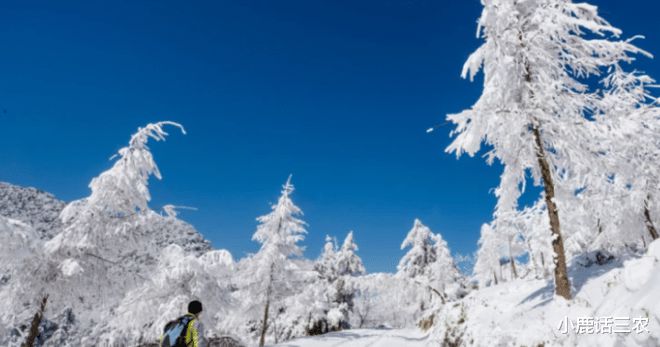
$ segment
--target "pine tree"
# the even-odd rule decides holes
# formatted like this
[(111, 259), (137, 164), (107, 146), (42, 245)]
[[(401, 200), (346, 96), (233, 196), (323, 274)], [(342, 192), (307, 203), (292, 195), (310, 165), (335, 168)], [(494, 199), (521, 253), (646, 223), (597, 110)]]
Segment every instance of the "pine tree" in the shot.
[(334, 301), (335, 307), (328, 314), (331, 325), (337, 326), (340, 329), (346, 329), (350, 328), (349, 322), (350, 318), (349, 316), (354, 307), (354, 300), (356, 292), (355, 284), (352, 279), (357, 276), (364, 275), (366, 271), (361, 258), (356, 254), (358, 247), (354, 240), (353, 231), (349, 231), (341, 247), (336, 254), (336, 279), (333, 284), (335, 296)]
[(410, 247), (410, 249), (399, 262), (398, 269), (398, 275), (403, 277), (412, 279), (417, 283), (422, 285), (436, 294), (444, 301), (446, 296), (445, 290), (448, 285), (458, 283), (460, 275), (453, 258), (450, 253), (447, 243), (443, 240), (440, 234), (435, 234), (418, 219), (415, 219), (413, 226), (401, 246), (401, 250)]
[[(603, 195), (603, 189), (611, 196), (600, 196), (603, 198), (618, 201), (630, 201), (632, 207), (613, 214), (611, 210), (605, 212), (601, 219), (607, 219), (618, 216), (625, 219), (641, 220), (652, 241), (659, 237), (657, 228), (652, 217), (654, 206), (658, 207), (660, 190), (660, 107), (656, 98), (650, 94), (648, 88), (654, 85), (655, 81), (649, 76), (636, 71), (628, 72), (617, 63), (603, 82), (605, 90), (603, 98), (599, 100), (597, 117), (595, 117), (605, 144), (601, 150), (615, 157), (609, 170), (601, 173), (594, 185), (597, 191)], [(615, 141), (606, 141), (611, 138)], [(609, 223), (618, 223), (614, 220)]]
[(481, 235), (478, 243), (479, 247), (477, 253), (475, 265), (473, 271), (475, 277), (481, 286), (486, 286), (492, 283), (496, 285), (503, 279), (498, 278), (498, 272), (501, 255), (500, 249), (501, 245), (501, 241), (493, 229), (490, 224), (483, 224), (481, 228)]
[(363, 275), (366, 271), (361, 258), (356, 254), (358, 247), (354, 240), (353, 231), (349, 231), (343, 243), (341, 248), (336, 255), (337, 272), (338, 276), (356, 276)]
[(45, 247), (51, 253), (66, 249), (66, 254), (78, 250), (86, 250), (104, 248), (117, 241), (116, 236), (125, 232), (129, 223), (135, 220), (134, 216), (148, 212), (148, 203), (151, 197), (148, 187), (148, 180), (152, 175), (161, 180), (161, 175), (147, 144), (148, 140), (164, 141), (168, 133), (164, 131), (164, 127), (168, 125), (177, 127), (185, 134), (183, 127), (177, 123), (165, 121), (146, 125), (133, 134), (127, 147), (121, 148), (113, 158), (118, 157), (112, 168), (102, 173), (91, 181), (89, 185), (91, 192), (90, 197), (69, 203), (61, 213), (61, 218), (65, 224), (64, 231), (48, 242)]
[(334, 300), (336, 296), (336, 292), (335, 283), (339, 277), (337, 273), (337, 246), (336, 239), (327, 234), (322, 253), (314, 264), (314, 270), (318, 276), (315, 281), (309, 283), (304, 293), (304, 297), (313, 297), (312, 304), (307, 306), (305, 314), (308, 318), (306, 330), (306, 335), (318, 335), (327, 333), (333, 329), (328, 320), (328, 312), (335, 307)]
[(254, 280), (250, 284), (250, 290), (254, 294), (254, 299), (265, 298), (259, 341), (259, 345), (264, 346), (268, 329), (270, 310), (276, 299), (293, 290), (292, 278), (295, 265), (291, 262), (291, 258), (302, 255), (303, 249), (297, 244), (304, 239), (306, 223), (296, 217), (303, 214), (301, 209), (294, 204), (290, 197), (294, 190), (290, 175), (284, 186), (277, 203), (272, 206), (272, 212), (257, 219), (260, 223), (252, 239), (260, 243), (261, 247), (258, 253), (250, 260), (249, 273), (250, 278)]
[(324, 247), (322, 253), (319, 258), (314, 265), (315, 271), (319, 274), (320, 278), (332, 284), (338, 277), (337, 264), (337, 249), (336, 240), (328, 235), (326, 237)]
[(513, 225), (520, 230), (522, 238), (527, 248), (529, 259), (537, 278), (545, 278), (552, 270), (553, 265), (549, 260), (550, 254), (552, 254), (551, 241), (552, 234), (548, 231), (549, 227), (548, 216), (545, 205), (545, 199), (541, 197), (533, 206), (526, 208), (517, 214), (518, 221)]
[[(456, 124), (455, 139), (446, 150), (460, 155), (465, 152), (472, 156), (480, 149), (482, 141), (493, 147), (487, 154), (489, 164), (497, 159), (505, 166), (500, 185), (496, 192), (498, 198), (497, 213), (514, 210), (526, 180), (527, 172), (531, 172), (534, 182), (543, 183), (555, 259), (555, 293), (567, 299), (571, 297), (563, 238), (561, 230), (556, 193), (562, 186), (562, 178), (568, 176), (586, 177), (596, 168), (605, 164), (594, 151), (592, 127), (588, 121), (588, 113), (598, 96), (582, 79), (600, 74), (602, 69), (622, 61), (632, 61), (630, 54), (643, 52), (629, 42), (616, 40), (621, 31), (610, 25), (598, 15), (596, 7), (583, 3), (574, 3), (563, 0), (493, 0), (483, 2), (484, 8), (480, 19), (478, 32), (486, 42), (470, 56), (463, 69), (463, 76), (473, 78), (480, 68), (484, 70), (484, 85), (481, 97), (472, 108), (461, 113), (448, 116), (448, 120)], [(579, 187), (563, 187), (570, 191)]]
[[(127, 146), (120, 149), (111, 168), (103, 172), (89, 183), (91, 194), (86, 198), (69, 203), (60, 214), (65, 229), (44, 244), (47, 266), (43, 267), (46, 272), (42, 275), (45, 282), (37, 284), (51, 289), (51, 309), (71, 308), (78, 313), (90, 311), (100, 306), (107, 307), (118, 302), (126, 292), (146, 280), (145, 270), (155, 265), (159, 250), (153, 245), (166, 236), (163, 230), (154, 230), (149, 227), (158, 215), (147, 207), (151, 197), (148, 187), (150, 177), (162, 178), (148, 145), (149, 139), (164, 141), (168, 134), (165, 130), (165, 126), (173, 126), (185, 133), (181, 125), (171, 122), (158, 122), (141, 127), (131, 137)], [(38, 275), (32, 281), (38, 281)]]
[(428, 266), (432, 263), (436, 261), (437, 257), (431, 230), (418, 219), (415, 219), (413, 227), (409, 232), (401, 245), (401, 250), (411, 246), (409, 250), (400, 261), (397, 268), (399, 273), (403, 273), (408, 277), (413, 278), (426, 275), (428, 271)]
[(335, 238), (327, 236), (322, 254), (316, 262), (314, 268), (319, 276), (319, 281), (309, 284), (318, 290), (317, 299), (313, 308), (323, 307), (323, 316), (316, 315), (317, 319), (310, 323), (311, 329), (310, 334), (320, 334), (332, 331), (350, 328), (350, 315), (353, 311), (356, 292), (355, 284), (352, 277), (363, 275), (366, 271), (361, 259), (356, 253), (358, 247), (354, 241), (352, 230), (347, 235), (342, 245), (338, 250)]

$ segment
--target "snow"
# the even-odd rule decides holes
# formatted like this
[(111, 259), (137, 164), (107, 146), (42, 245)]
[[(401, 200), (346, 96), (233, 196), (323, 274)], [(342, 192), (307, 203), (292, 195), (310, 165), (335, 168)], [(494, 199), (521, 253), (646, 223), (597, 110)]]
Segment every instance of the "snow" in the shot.
[(338, 308), (333, 308), (328, 312), (327, 316), (328, 324), (331, 326), (339, 326), (339, 325), (345, 318), (343, 312)]
[(74, 276), (83, 272), (84, 270), (80, 265), (75, 259), (65, 259), (60, 265), (60, 269), (65, 277), (67, 277)]
[[(437, 346), (449, 341), (458, 342), (460, 346), (585, 346), (589, 347), (628, 346), (660, 346), (660, 303), (657, 299), (657, 294), (660, 290), (660, 240), (652, 243), (647, 254), (621, 262), (614, 261), (601, 266), (594, 264), (585, 266), (578, 262), (572, 262), (570, 274), (574, 284), (575, 296), (573, 300), (568, 301), (553, 294), (552, 284), (548, 280), (530, 279), (520, 279), (473, 291), (468, 296), (442, 307), (436, 317), (436, 325), (429, 333), (418, 329), (359, 329), (335, 332), (320, 336), (301, 338), (275, 345), (279, 347), (361, 347), (371, 346), (395, 347), (399, 346), (414, 347)], [(634, 329), (630, 334), (616, 333), (576, 333), (570, 325), (564, 330), (566, 324), (576, 324), (579, 317), (605, 318), (626, 317), (632, 319), (648, 318), (648, 332), (641, 329), (638, 334)], [(629, 276), (634, 273), (645, 273), (645, 276)]]
[[(540, 344), (547, 346), (657, 346), (660, 342), (660, 307), (656, 296), (660, 288), (660, 241), (655, 241), (650, 246), (647, 254), (621, 262), (613, 261), (601, 266), (595, 263), (584, 266), (578, 258), (570, 266), (570, 274), (574, 290), (574, 297), (570, 302), (553, 294), (552, 282), (539, 279), (520, 279), (476, 290), (461, 300), (442, 308), (438, 318), (458, 332), (465, 346), (536, 346)], [(649, 318), (648, 332), (624, 334), (595, 334), (577, 333), (570, 329), (564, 333), (559, 326), (569, 320), (575, 324), (580, 317), (591, 317), (595, 319), (611, 317), (630, 317), (630, 328), (634, 318)], [(440, 341), (449, 329), (436, 324), (435, 339)], [(464, 323), (456, 324), (456, 313), (463, 315)]]
[(44, 240), (48, 240), (58, 233), (62, 226), (59, 217), (60, 213), (66, 204), (53, 196), (53, 195), (34, 188), (21, 187), (0, 181), (0, 215), (29, 224), (38, 233), (40, 238)]
[(345, 331), (329, 333), (321, 336), (315, 337), (302, 338), (271, 346), (286, 347), (423, 347), (434, 345), (428, 339), (428, 334), (422, 332), (416, 329), (398, 329), (394, 330), (382, 329), (358, 329)]
[[(150, 197), (147, 187), (148, 175), (161, 176), (145, 142), (147, 138), (163, 140), (166, 133), (161, 129), (163, 125), (177, 125), (167, 122), (146, 125), (133, 136), (128, 147), (121, 149), (119, 158), (111, 168), (92, 180), (90, 196), (67, 204), (46, 193), (33, 188), (23, 188), (4, 183), (0, 185), (0, 345), (17, 346), (24, 341), (30, 321), (36, 310), (36, 305), (45, 294), (50, 296), (42, 324), (39, 344), (88, 346), (101, 345), (108, 341), (117, 341), (116, 337), (131, 338), (130, 344), (145, 336), (153, 340), (159, 333), (160, 325), (149, 331), (143, 327), (154, 325), (154, 317), (137, 314), (135, 302), (147, 303), (172, 304), (172, 311), (180, 312), (183, 301), (189, 300), (190, 292), (177, 297), (176, 288), (168, 289), (171, 284), (151, 285), (168, 276), (193, 284), (200, 278), (203, 282), (194, 289), (207, 291), (221, 297), (209, 297), (209, 307), (223, 304), (224, 291), (217, 284), (208, 289), (208, 283), (226, 281), (224, 277), (233, 260), (227, 251), (211, 250), (210, 245), (192, 226), (174, 217), (165, 217), (146, 207)], [(181, 256), (174, 265), (164, 270), (159, 268), (159, 259), (168, 247), (179, 247)], [(120, 314), (125, 314), (130, 320), (125, 319), (118, 325), (113, 325)], [(159, 299), (153, 295), (163, 288), (166, 293)], [(134, 337), (129, 334), (136, 326), (139, 331)], [(186, 268), (177, 272), (179, 264)], [(128, 320), (133, 324), (126, 328)]]
[[(206, 336), (217, 338), (230, 335), (250, 347), (259, 342), (291, 347), (444, 346), (660, 346), (660, 242), (656, 227), (660, 222), (660, 106), (647, 90), (654, 79), (626, 66), (645, 52), (619, 36), (621, 32), (599, 16), (595, 6), (564, 0), (484, 0), (477, 34), (484, 42), (466, 61), (462, 76), (471, 79), (482, 70), (484, 90), (473, 106), (446, 119), (455, 126), (447, 153), (475, 155), (484, 147), (486, 163), (501, 162), (504, 171), (494, 192), (497, 200), (492, 221), (483, 225), (472, 278), (459, 274), (447, 243), (417, 219), (401, 247), (410, 247), (395, 273), (367, 274), (351, 230), (340, 248), (330, 236), (319, 260), (303, 258), (308, 227), (291, 198), (294, 189), (290, 176), (270, 212), (258, 218), (259, 225), (251, 238), (261, 245), (258, 252), (236, 260), (225, 250), (215, 249), (190, 225), (177, 218), (177, 208), (190, 208), (169, 204), (163, 207), (165, 216), (151, 209), (150, 178), (163, 178), (147, 142), (166, 140), (168, 126), (186, 132), (177, 122), (157, 122), (138, 128), (109, 168), (91, 180), (89, 196), (65, 204), (46, 192), (0, 183), (0, 345), (19, 346), (24, 340), (37, 302), (47, 294), (49, 299), (36, 346), (123, 346), (155, 343), (165, 323), (184, 312), (187, 302), (195, 298), (204, 302)], [(529, 183), (546, 187), (532, 206), (521, 206), (521, 196)], [(602, 332), (610, 320), (626, 318), (635, 326), (632, 333)], [(601, 87), (586, 81), (601, 78)]]

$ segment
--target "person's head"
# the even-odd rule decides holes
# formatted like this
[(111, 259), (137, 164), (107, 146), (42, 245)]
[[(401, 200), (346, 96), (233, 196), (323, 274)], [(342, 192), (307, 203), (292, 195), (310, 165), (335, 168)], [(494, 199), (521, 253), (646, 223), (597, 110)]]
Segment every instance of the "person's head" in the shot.
[(203, 309), (202, 307), (202, 303), (200, 301), (194, 300), (188, 304), (188, 312), (196, 316), (199, 316)]

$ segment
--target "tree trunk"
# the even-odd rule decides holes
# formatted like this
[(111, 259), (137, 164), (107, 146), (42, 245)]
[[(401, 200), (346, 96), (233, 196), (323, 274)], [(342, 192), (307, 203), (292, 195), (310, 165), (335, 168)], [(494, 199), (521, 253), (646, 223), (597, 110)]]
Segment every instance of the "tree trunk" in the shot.
[(545, 265), (544, 254), (542, 253), (540, 253), (542, 267), (545, 269)]
[(646, 225), (652, 240), (656, 240), (659, 236), (657, 231), (651, 218), (650, 210), (649, 209), (648, 204), (650, 199), (650, 195), (644, 203), (644, 213)]
[[(552, 244), (555, 255), (555, 268), (554, 272), (555, 282), (555, 293), (570, 301), (571, 296), (570, 283), (567, 272), (566, 259), (562, 236), (560, 230), (560, 224), (557, 206), (554, 201), (555, 193), (555, 189), (550, 167), (546, 155), (538, 123), (535, 122), (531, 124), (536, 148), (536, 154), (542, 176), (545, 194), (545, 197), (550, 223), (551, 232), (553, 236)], [(528, 85), (532, 83), (532, 72), (528, 61), (526, 61), (524, 78)], [(522, 51), (526, 49), (526, 45), (523, 38), (523, 32), (518, 33)], [(530, 99), (534, 99), (534, 92), (530, 87), (528, 90)], [(529, 109), (528, 105), (523, 105), (523, 109)], [(533, 115), (529, 115), (531, 119)]]
[(555, 194), (555, 188), (549, 164), (547, 160), (539, 128), (536, 123), (532, 129), (537, 149), (536, 153), (544, 185), (545, 197), (550, 223), (551, 232), (553, 236), (552, 244), (555, 255), (555, 268), (554, 272), (555, 280), (555, 293), (570, 301), (571, 298), (570, 282), (568, 277), (565, 253), (563, 239), (560, 230), (560, 222), (557, 207), (554, 200)]
[(423, 287), (427, 287), (430, 291), (431, 293), (435, 293), (441, 300), (442, 305), (446, 304), (446, 300), (444, 294), (442, 293), (438, 290), (427, 284), (424, 284), (418, 281), (413, 280), (416, 284), (421, 286)]
[(535, 274), (535, 276), (537, 279), (542, 272), (542, 269), (539, 269), (539, 266), (536, 258), (533, 251), (530, 243), (527, 239), (528, 252), (530, 260), (530, 261), (533, 265)]
[(511, 269), (513, 278), (516, 279), (518, 278), (518, 275), (515, 264), (513, 257), (510, 256)]
[(264, 347), (266, 335), (268, 328), (269, 309), (271, 296), (272, 286), (273, 282), (274, 262), (270, 268), (269, 280), (267, 289), (266, 294), (266, 302), (264, 310), (262, 329), (260, 336), (259, 347)]
[(497, 285), (498, 285), (498, 280), (496, 274), (496, 273), (493, 269), (494, 284)]
[(267, 298), (267, 299), (264, 311), (262, 328), (260, 336), (259, 347), (264, 347), (266, 334), (268, 327), (268, 318), (269, 312), (270, 298)]
[(546, 267), (545, 264), (544, 254), (542, 253), (540, 253), (542, 267), (543, 273), (543, 278), (547, 278), (548, 276), (549, 275)]
[(509, 254), (511, 265), (512, 274), (513, 278), (514, 279), (518, 278), (517, 270), (516, 269), (514, 257), (512, 256), (511, 247), (511, 240), (509, 240)]
[(48, 295), (45, 295), (42, 299), (39, 308), (37, 312), (34, 316), (30, 327), (29, 334), (25, 341), (22, 345), (22, 347), (33, 347), (35, 343), (37, 337), (39, 333), (39, 326), (42, 320), (48, 298)]

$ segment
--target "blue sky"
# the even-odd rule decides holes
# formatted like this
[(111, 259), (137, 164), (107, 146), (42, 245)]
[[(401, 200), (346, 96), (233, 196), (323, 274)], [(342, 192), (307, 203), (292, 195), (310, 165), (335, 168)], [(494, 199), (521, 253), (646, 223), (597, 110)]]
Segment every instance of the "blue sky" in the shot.
[[(168, 203), (198, 207), (198, 211), (185, 211), (181, 217), (195, 225), (216, 247), (228, 249), (238, 258), (259, 248), (250, 238), (256, 226), (255, 217), (268, 212), (289, 172), (297, 189), (293, 200), (303, 209), (309, 228), (306, 256), (317, 257), (326, 233), (342, 238), (352, 228), (368, 271), (393, 271), (402, 253), (398, 247), (416, 216), (445, 237), (453, 251), (468, 254), (475, 250), (481, 224), (489, 221), (495, 201), (491, 191), (498, 183), (500, 167), (488, 167), (480, 157), (458, 159), (444, 153), (450, 128), (446, 126), (429, 135), (424, 129), (444, 121), (445, 115), (470, 107), (480, 93), (480, 83), (460, 80), (460, 70), (467, 55), (479, 45), (474, 32), (481, 5), (478, 1), (402, 0), (368, 0), (336, 1), (285, 0), (188, 2), (172, 1), (69, 1), (65, 2), (3, 1), (0, 6), (0, 180), (42, 188), (67, 201), (86, 196), (90, 179), (111, 165), (108, 158), (125, 143), (137, 127), (151, 121), (174, 120), (186, 125), (188, 136), (173, 134), (167, 142), (151, 145), (165, 179), (151, 182), (154, 210)], [(656, 28), (660, 4), (651, 0), (593, 1), (609, 21), (623, 29), (625, 37), (643, 33), (647, 38), (639, 45), (660, 55), (660, 31)], [(660, 70), (656, 61), (642, 58), (637, 67), (659, 78)]]

